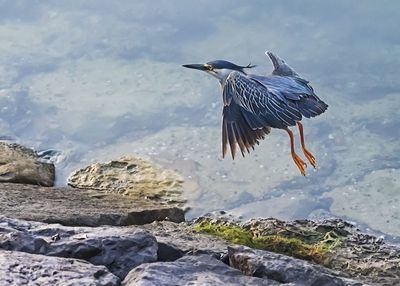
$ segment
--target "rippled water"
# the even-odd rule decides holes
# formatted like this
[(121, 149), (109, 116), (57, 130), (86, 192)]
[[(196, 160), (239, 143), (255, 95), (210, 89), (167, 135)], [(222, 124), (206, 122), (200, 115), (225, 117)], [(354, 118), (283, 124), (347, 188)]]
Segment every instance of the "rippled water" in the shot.
[[(177, 169), (186, 178), (185, 193), (192, 207), (191, 216), (217, 209), (227, 209), (243, 217), (270, 216), (285, 218), (298, 218), (334, 216), (344, 217), (391, 235), (400, 235), (400, 110), (400, 1), (259, 1), (105, 1), (0, 1), (0, 138), (18, 142), (39, 150), (53, 148), (63, 152), (57, 164), (58, 185), (62, 185), (71, 171), (95, 161), (102, 161), (127, 154), (138, 154), (152, 159), (167, 167)], [(289, 141), (284, 131), (275, 130), (246, 158), (221, 160), (221, 90), (216, 80), (198, 72), (181, 68), (181, 64), (224, 59), (243, 65), (250, 63), (257, 64), (254, 73), (265, 74), (271, 72), (271, 65), (263, 53), (267, 50), (274, 51), (311, 82), (318, 95), (330, 105), (326, 114), (304, 122), (307, 145), (317, 158), (319, 166), (317, 172), (309, 169), (307, 178), (301, 177), (289, 155)]]

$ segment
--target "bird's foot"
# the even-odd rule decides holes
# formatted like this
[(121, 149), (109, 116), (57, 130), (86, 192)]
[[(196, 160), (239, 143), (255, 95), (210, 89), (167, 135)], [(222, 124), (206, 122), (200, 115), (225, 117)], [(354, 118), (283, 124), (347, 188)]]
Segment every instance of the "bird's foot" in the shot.
[(306, 175), (305, 170), (305, 169), (307, 166), (307, 164), (302, 160), (301, 159), (297, 154), (292, 154), (292, 157), (294, 162), (300, 171), (303, 176), (305, 176)]
[(315, 157), (305, 148), (304, 147), (303, 152), (305, 156), (309, 162), (314, 168), (315, 169), (317, 165)]

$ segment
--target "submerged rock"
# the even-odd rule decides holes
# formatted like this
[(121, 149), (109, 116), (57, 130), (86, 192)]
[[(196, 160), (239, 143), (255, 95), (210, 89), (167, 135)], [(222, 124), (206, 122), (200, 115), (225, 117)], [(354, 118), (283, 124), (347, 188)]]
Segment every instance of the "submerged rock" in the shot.
[(400, 169), (388, 168), (378, 170), (374, 170), (365, 175), (356, 184), (336, 188), (332, 191), (326, 194), (327, 197), (333, 198), (333, 203), (330, 208), (332, 213), (338, 215), (353, 218), (360, 222), (364, 223), (374, 229), (379, 230), (392, 235), (400, 236), (400, 211), (399, 207), (400, 197)]
[(15, 251), (8, 251), (0, 250), (0, 285), (30, 285), (53, 286), (57, 285), (62, 286), (84, 285), (109, 286), (116, 286), (120, 285), (120, 279), (116, 276), (112, 274), (103, 266), (97, 266), (82, 260), (74, 259), (69, 259), (32, 254)]
[(45, 186), (53, 186), (55, 177), (55, 169), (52, 163), (41, 162), (38, 155), (33, 150), (15, 143), (9, 144), (0, 141), (0, 182), (6, 182), (30, 184)]
[(29, 185), (4, 183), (0, 185), (0, 214), (10, 217), (52, 223), (60, 223), (64, 225), (79, 226), (120, 225), (136, 225), (150, 223), (156, 220), (168, 220), (176, 222), (184, 221), (184, 211), (178, 207), (163, 205), (155, 201), (144, 198), (134, 198), (129, 196), (125, 196), (90, 190), (83, 190), (71, 188), (51, 188)]
[(48, 224), (12, 219), (0, 216), (0, 249), (6, 250), (21, 251), (30, 253), (69, 258), (83, 259), (95, 265), (102, 265), (107, 267), (110, 272), (122, 279), (123, 279), (130, 270), (143, 263), (154, 262), (157, 260), (157, 242), (153, 235), (146, 231), (133, 227), (125, 227), (121, 228), (113, 227), (68, 227), (57, 224)]
[(125, 157), (120, 159), (105, 163), (97, 163), (76, 171), (71, 174), (68, 180), (68, 184), (73, 187), (85, 189), (99, 190), (119, 194), (126, 195), (130, 197), (142, 199), (144, 198), (152, 200), (162, 204), (171, 205), (182, 206), (184, 201), (181, 197), (183, 179), (176, 173), (170, 170), (164, 170), (148, 161), (140, 158), (129, 157)]
[(148, 264), (144, 264), (132, 270), (123, 282), (122, 286), (159, 285), (239, 285), (279, 285), (279, 283), (266, 279), (251, 277), (243, 275), (240, 271), (230, 267), (218, 260), (207, 255), (202, 255), (198, 256), (185, 256), (173, 262), (160, 262)]

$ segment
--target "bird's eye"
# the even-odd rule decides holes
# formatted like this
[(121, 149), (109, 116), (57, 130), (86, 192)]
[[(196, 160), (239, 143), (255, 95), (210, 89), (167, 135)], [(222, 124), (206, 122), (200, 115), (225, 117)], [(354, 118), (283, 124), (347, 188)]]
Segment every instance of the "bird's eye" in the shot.
[(209, 71), (212, 71), (213, 69), (213, 67), (212, 66), (208, 64), (204, 64), (205, 69)]

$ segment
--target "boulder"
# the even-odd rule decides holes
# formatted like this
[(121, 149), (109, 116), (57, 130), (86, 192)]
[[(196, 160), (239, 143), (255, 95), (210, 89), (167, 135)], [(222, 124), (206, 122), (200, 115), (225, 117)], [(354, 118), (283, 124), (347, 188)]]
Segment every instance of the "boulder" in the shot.
[(315, 264), (288, 256), (274, 253), (268, 251), (256, 250), (246, 247), (240, 246), (228, 247), (228, 253), (230, 265), (238, 269), (246, 275), (270, 279), (282, 283), (294, 283), (297, 285), (313, 285), (336, 286), (360, 286), (364, 285), (363, 283), (341, 277), (328, 269)]
[(0, 285), (16, 286), (25, 285), (58, 286), (72, 286), (76, 285), (99, 286), (116, 286), (120, 285), (120, 279), (116, 276), (112, 274), (103, 266), (97, 266), (82, 260), (74, 259), (69, 259), (32, 254), (15, 251), (8, 251), (0, 250)]
[(55, 178), (55, 169), (53, 163), (42, 162), (37, 154), (33, 150), (14, 143), (10, 144), (4, 142), (0, 142), (0, 182), (6, 182), (38, 185), (45, 186), (53, 186)]
[(72, 173), (68, 179), (68, 184), (73, 187), (85, 189), (104, 191), (111, 193), (125, 195), (129, 197), (141, 199), (145, 198), (164, 205), (175, 206), (182, 206), (185, 201), (181, 198), (183, 180), (181, 176), (171, 170), (166, 170), (144, 159), (132, 157), (123, 157), (123, 158), (104, 163), (96, 163), (76, 171)]
[(188, 223), (175, 223), (167, 221), (156, 221), (152, 223), (140, 226), (140, 227), (149, 231), (156, 237), (158, 244), (158, 261), (173, 261), (185, 255), (208, 254), (217, 258), (221, 258), (226, 254), (227, 248), (230, 244), (225, 240), (198, 232), (194, 230), (192, 226)]
[(209, 214), (194, 221), (194, 229), (226, 240), (232, 243), (246, 246), (257, 249), (283, 254), (318, 264), (329, 269), (342, 277), (356, 278), (366, 283), (382, 285), (397, 285), (400, 280), (400, 250), (398, 246), (385, 243), (382, 238), (362, 232), (355, 225), (340, 219), (306, 220), (284, 221), (272, 218), (260, 218), (243, 222), (229, 215)]
[(63, 187), (59, 188), (48, 188), (30, 185), (14, 184), (4, 183), (0, 185), (0, 214), (10, 217), (52, 223), (58, 223), (71, 226), (127, 225), (144, 224), (152, 222), (156, 220), (168, 220), (176, 222), (184, 221), (184, 211), (180, 208), (173, 206), (167, 206), (150, 199), (125, 196), (98, 191), (88, 190), (83, 190)]
[(313, 261), (334, 271), (339, 271), (345, 275), (351, 277), (355, 277), (368, 283), (375, 283), (379, 285), (397, 285), (400, 280), (400, 248), (395, 245), (391, 245), (385, 242), (382, 237), (378, 237), (372, 234), (364, 233), (353, 224), (340, 219), (308, 220), (285, 221), (270, 218), (266, 219), (252, 219), (242, 226), (250, 230), (254, 236), (272, 236), (278, 234), (285, 238), (294, 239), (303, 242), (307, 245), (315, 245), (317, 250), (323, 250), (317, 255), (312, 255), (305, 258)]
[(122, 279), (123, 279), (130, 270), (143, 263), (152, 262), (157, 261), (157, 242), (153, 235), (146, 231), (133, 227), (97, 227), (93, 228), (87, 227), (68, 227), (57, 224), (48, 224), (18, 220), (0, 216), (0, 249), (17, 251), (61, 257), (82, 259), (96, 265), (102, 265), (108, 268), (110, 272)]
[(148, 264), (144, 264), (133, 269), (126, 277), (122, 284), (124, 286), (167, 285), (255, 285), (278, 285), (280, 284), (270, 280), (246, 276), (239, 271), (228, 266), (222, 262), (208, 255), (201, 255), (197, 256), (185, 256), (173, 262), (159, 262)]

